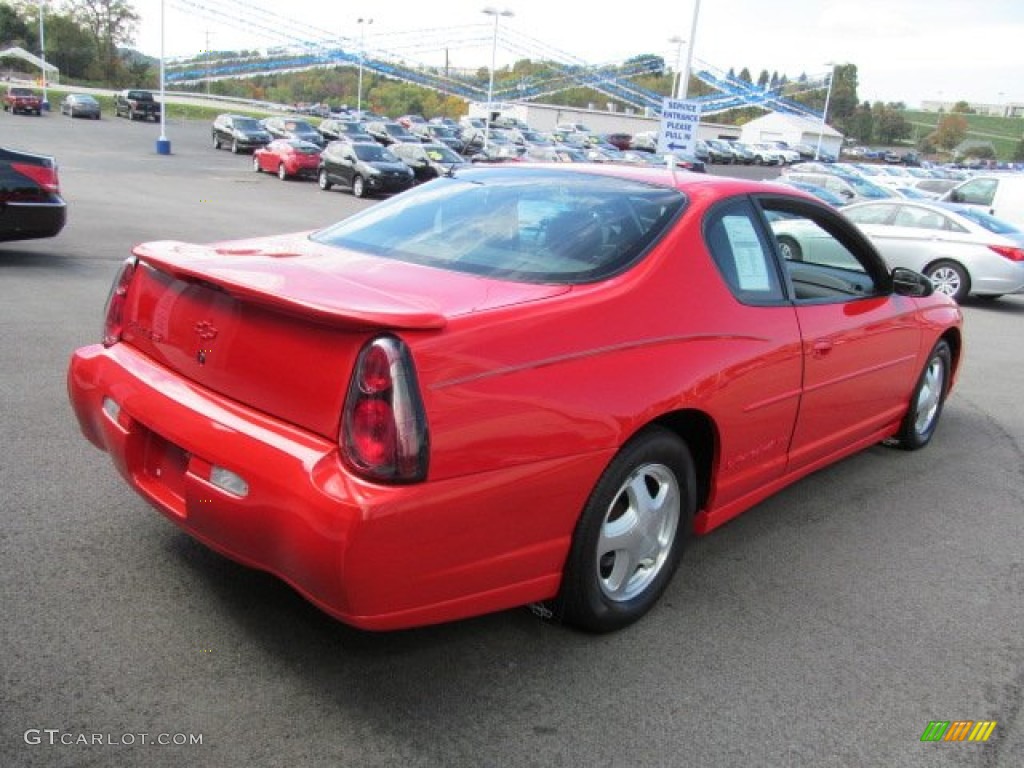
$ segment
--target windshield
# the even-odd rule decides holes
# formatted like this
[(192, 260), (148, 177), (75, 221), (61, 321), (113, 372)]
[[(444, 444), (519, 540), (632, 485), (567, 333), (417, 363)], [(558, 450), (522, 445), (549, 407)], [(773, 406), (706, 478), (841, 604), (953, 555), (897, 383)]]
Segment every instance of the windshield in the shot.
[(351, 145), (357, 157), (357, 158), (365, 162), (398, 162), (398, 158), (391, 152), (384, 147), (378, 144), (360, 143), (355, 143)]
[(233, 120), (233, 125), (236, 129), (244, 131), (263, 131), (263, 128), (257, 120), (249, 118), (243, 118)]
[(529, 171), (496, 168), (470, 170), (454, 178), (444, 177), (381, 203), (311, 237), (315, 241), (401, 261), (461, 272), (527, 282), (576, 284), (608, 277), (635, 262), (683, 209), (685, 199), (679, 191), (622, 179), (546, 170)]

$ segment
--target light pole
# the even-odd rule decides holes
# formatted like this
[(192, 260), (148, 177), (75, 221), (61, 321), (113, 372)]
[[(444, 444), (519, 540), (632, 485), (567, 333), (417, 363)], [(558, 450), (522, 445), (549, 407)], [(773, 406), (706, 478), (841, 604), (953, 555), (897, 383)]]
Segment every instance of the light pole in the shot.
[(492, 6), (488, 6), (482, 9), (483, 13), (494, 17), (494, 25), (492, 45), (492, 57), (489, 80), (488, 92), (486, 125), (484, 141), (484, 150), (488, 148), (491, 123), (494, 77), (496, 62), (496, 51), (499, 17), (503, 16), (508, 17), (515, 16), (511, 10), (505, 9), (500, 11)]
[(677, 46), (676, 52), (675, 67), (674, 66), (675, 76), (672, 91), (673, 98), (680, 99), (680, 85), (681, 81), (680, 72), (680, 67), (682, 47), (687, 41), (678, 36), (674, 36), (669, 38), (668, 42)]
[(688, 84), (691, 68), (693, 51), (696, 39), (696, 31), (700, 8), (700, 0), (695, 0), (690, 32), (689, 43), (687, 50), (686, 64), (681, 77), (681, 81), (676, 94), (677, 99), (685, 100), (687, 96)]
[(362, 121), (362, 113), (361, 104), (362, 98), (363, 68), (365, 56), (365, 26), (373, 23), (373, 18), (360, 18), (356, 21), (360, 26), (360, 52), (358, 72), (357, 93), (357, 114)]
[(165, 66), (165, 0), (161, 0), (160, 11), (160, 67), (159, 71), (160, 87), (160, 135), (156, 143), (156, 150), (158, 154), (165, 155), (171, 154), (171, 143), (166, 135), (166, 110), (167, 106), (166, 97)]
[(42, 87), (43, 93), (42, 106), (43, 110), (49, 110), (49, 105), (47, 95), (47, 69), (45, 47), (44, 8), (45, 2), (40, 0), (39, 5), (39, 29), (41, 66), (42, 76)]
[(828, 84), (825, 103), (820, 126), (818, 140), (814, 157), (815, 161), (819, 160), (823, 136), (826, 125), (828, 109), (834, 76), (835, 62), (826, 62), (826, 66), (829, 66)]

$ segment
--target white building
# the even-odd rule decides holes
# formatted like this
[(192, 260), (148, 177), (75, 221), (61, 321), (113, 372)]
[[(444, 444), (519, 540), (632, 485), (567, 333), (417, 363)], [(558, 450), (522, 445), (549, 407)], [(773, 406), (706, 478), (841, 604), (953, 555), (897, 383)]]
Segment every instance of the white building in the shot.
[(809, 118), (779, 113), (769, 113), (742, 125), (740, 140), (745, 143), (753, 143), (783, 141), (790, 145), (801, 144), (817, 147), (820, 137), (822, 150), (835, 157), (839, 157), (843, 135), (821, 121)]

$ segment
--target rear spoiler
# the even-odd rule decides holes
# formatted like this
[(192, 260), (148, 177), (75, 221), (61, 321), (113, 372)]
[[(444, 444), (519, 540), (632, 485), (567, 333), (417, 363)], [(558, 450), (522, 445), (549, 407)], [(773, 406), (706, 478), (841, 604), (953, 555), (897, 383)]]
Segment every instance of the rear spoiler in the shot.
[[(238, 300), (329, 325), (362, 329), (435, 330), (446, 326), (447, 318), (438, 308), (408, 297), (384, 292), (333, 272), (314, 270), (308, 261), (300, 266), (290, 263), (289, 258), (302, 255), (290, 248), (273, 249), (274, 242), (263, 244), (258, 248), (233, 248), (229, 245), (198, 245), (172, 241), (159, 241), (137, 245), (132, 252), (138, 260), (177, 279), (224, 291)], [(287, 246), (287, 240), (282, 239), (280, 245)]]

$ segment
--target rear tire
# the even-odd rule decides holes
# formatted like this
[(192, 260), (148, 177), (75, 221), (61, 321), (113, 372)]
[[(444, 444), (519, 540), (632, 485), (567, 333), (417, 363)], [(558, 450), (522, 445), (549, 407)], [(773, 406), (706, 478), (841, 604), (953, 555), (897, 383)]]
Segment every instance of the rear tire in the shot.
[(326, 191), (331, 190), (332, 184), (329, 179), (326, 169), (320, 169), (318, 176), (318, 185), (321, 190)]
[(931, 281), (936, 292), (941, 293), (948, 296), (958, 303), (962, 302), (970, 293), (971, 283), (970, 277), (965, 268), (957, 262), (950, 260), (940, 260), (929, 266), (924, 273)]
[(896, 446), (904, 450), (916, 450), (924, 447), (930, 442), (939, 422), (944, 402), (949, 389), (952, 366), (952, 357), (950, 348), (946, 340), (940, 340), (933, 349), (914, 389), (907, 412), (893, 441)]
[(690, 533), (696, 505), (696, 478), (693, 460), (685, 443), (671, 431), (654, 426), (633, 437), (613, 459), (599, 479), (577, 523), (558, 596), (550, 603), (551, 615), (568, 624), (592, 632), (611, 632), (637, 621), (652, 608), (671, 581)]

